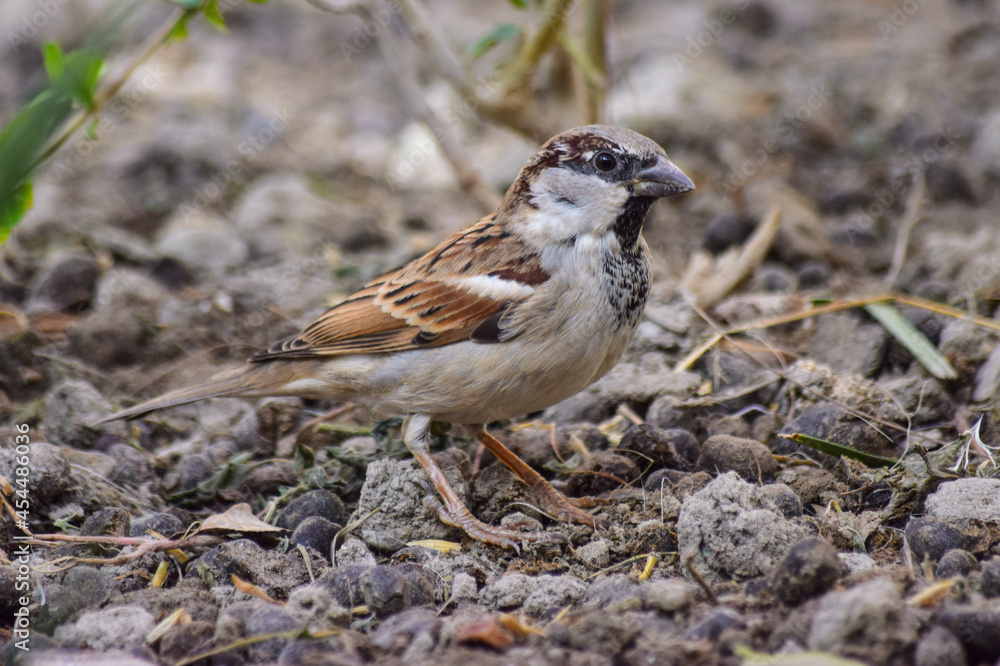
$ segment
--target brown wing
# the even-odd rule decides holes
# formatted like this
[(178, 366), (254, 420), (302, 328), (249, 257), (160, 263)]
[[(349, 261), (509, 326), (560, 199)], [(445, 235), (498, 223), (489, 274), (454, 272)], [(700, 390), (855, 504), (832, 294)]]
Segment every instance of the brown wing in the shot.
[(323, 314), (296, 336), (276, 344), (254, 356), (254, 361), (363, 353), (387, 352), (444, 345), (461, 340), (500, 341), (505, 339), (500, 320), (511, 309), (531, 295), (532, 290), (550, 277), (541, 269), (536, 256), (491, 218), (486, 219), (455, 235), (425, 255), (395, 272), (381, 277)]

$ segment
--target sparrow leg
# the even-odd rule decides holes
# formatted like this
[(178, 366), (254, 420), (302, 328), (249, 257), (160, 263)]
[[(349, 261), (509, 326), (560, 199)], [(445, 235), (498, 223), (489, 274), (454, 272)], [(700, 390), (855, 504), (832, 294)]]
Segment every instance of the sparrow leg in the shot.
[(569, 498), (557, 490), (543, 477), (487, 432), (484, 425), (466, 427), (467, 431), (513, 471), (525, 483), (543, 511), (561, 521), (578, 523), (595, 527), (609, 527), (611, 522), (581, 510), (581, 506), (594, 506), (602, 502), (593, 498)]
[(407, 417), (403, 424), (403, 440), (409, 450), (424, 469), (441, 498), (440, 502), (435, 499), (429, 503), (435, 510), (442, 521), (460, 529), (473, 538), (502, 547), (507, 547), (519, 550), (518, 544), (520, 540), (532, 542), (557, 540), (563, 535), (551, 534), (544, 532), (524, 532), (488, 525), (475, 518), (457, 495), (440, 468), (429, 452), (428, 435), (431, 418), (426, 414), (412, 414)]

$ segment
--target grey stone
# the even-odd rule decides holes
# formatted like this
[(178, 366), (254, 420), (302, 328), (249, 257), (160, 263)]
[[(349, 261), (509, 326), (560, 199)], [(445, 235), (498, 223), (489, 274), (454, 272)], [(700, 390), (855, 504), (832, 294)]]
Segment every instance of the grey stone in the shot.
[(478, 599), (479, 595), (478, 586), (474, 577), (467, 573), (461, 572), (455, 574), (451, 586), (451, 601), (457, 605), (464, 602), (475, 603)]
[[(336, 203), (318, 195), (300, 173), (285, 172), (266, 175), (254, 181), (234, 205), (233, 216), (235, 225), (251, 242), (254, 253), (267, 257), (282, 256), (290, 251), (300, 255), (309, 255), (325, 244), (356, 246), (364, 243), (364, 238), (359, 232), (360, 211), (349, 211), (341, 201)], [(370, 220), (366, 222), (372, 241), (382, 236)]]
[(934, 570), (935, 577), (939, 579), (955, 578), (960, 577), (967, 577), (979, 567), (976, 559), (970, 552), (960, 549), (952, 549), (943, 554)]
[(610, 551), (607, 542), (602, 539), (597, 539), (586, 544), (576, 549), (576, 554), (577, 558), (589, 567), (596, 569), (601, 569), (607, 566), (610, 562)]
[(504, 575), (480, 591), (480, 602), (484, 605), (499, 610), (509, 610), (521, 607), (529, 596), (534, 590), (536, 584), (533, 578), (523, 574), (514, 574)]
[(318, 585), (313, 584), (300, 587), (292, 591), (285, 608), (296, 620), (300, 625), (313, 632), (326, 631), (346, 627), (350, 624), (351, 616), (350, 611), (337, 603), (326, 589)]
[(976, 372), (975, 385), (973, 396), (973, 400), (980, 402), (989, 400), (1000, 393), (1000, 346), (997, 346), (990, 354), (986, 361), (979, 368)]
[(305, 519), (312, 516), (321, 517), (332, 523), (344, 526), (346, 519), (346, 512), (341, 499), (324, 489), (315, 489), (307, 492), (294, 499), (281, 511), (275, 524), (279, 527), (292, 531)]
[(742, 580), (769, 573), (777, 562), (785, 556), (793, 544), (805, 536), (803, 529), (785, 519), (778, 508), (766, 498), (759, 487), (746, 483), (733, 471), (719, 477), (683, 502), (677, 524), (678, 542), (682, 560), (693, 556), (693, 566), (709, 580), (718, 581), (729, 579)]
[(806, 537), (795, 544), (771, 574), (770, 587), (782, 601), (791, 604), (798, 603), (806, 598), (828, 590), (836, 581), (840, 573), (840, 565), (836, 549), (823, 539), (816, 537)]
[[(245, 619), (245, 632), (248, 637), (264, 635), (294, 630), (300, 626), (296, 619), (287, 609), (271, 605), (264, 605), (257, 608)], [(288, 639), (274, 638), (252, 644), (248, 649), (249, 661), (256, 662), (271, 661), (276, 660)]]
[(880, 367), (885, 356), (888, 334), (884, 327), (878, 324), (862, 324), (855, 315), (844, 313), (828, 314), (820, 319), (811, 346), (811, 357), (820, 362), (828, 365), (839, 372), (863, 376), (873, 375)]
[(865, 553), (839, 553), (838, 558), (840, 562), (842, 576), (851, 576), (875, 569), (878, 565), (874, 559)]
[(96, 281), (100, 273), (100, 267), (96, 259), (90, 252), (71, 252), (54, 254), (48, 258), (42, 268), (35, 273), (28, 285), (26, 297), (25, 308), (29, 313), (44, 312), (58, 312), (86, 305), (92, 298)]
[(178, 216), (167, 222), (156, 243), (157, 250), (160, 254), (177, 260), (193, 270), (205, 272), (212, 275), (222, 275), (232, 269), (245, 263), (249, 257), (249, 248), (242, 238), (226, 221), (203, 212), (193, 211), (188, 215)]
[(266, 550), (247, 538), (225, 543), (207, 552), (197, 559), (193, 565), (197, 571), (198, 564), (204, 566), (216, 575), (217, 580), (229, 581), (231, 575), (237, 575), (242, 579), (260, 587), (271, 596), (278, 599), (285, 599), (292, 589), (310, 581), (310, 576), (300, 553), (295, 549), (282, 553), (272, 550)]
[(918, 561), (922, 561), (926, 558), (932, 562), (937, 562), (947, 551), (955, 549), (966, 549), (974, 546), (974, 541), (960, 529), (941, 520), (925, 517), (911, 517), (906, 526), (905, 533), (907, 543)]
[(778, 463), (769, 449), (761, 443), (754, 440), (721, 434), (709, 437), (701, 446), (697, 464), (698, 468), (711, 473), (734, 471), (747, 481), (771, 479), (778, 472)]
[[(365, 516), (377, 508), (381, 509), (364, 522), (360, 529), (363, 540), (372, 548), (392, 552), (401, 548), (408, 542), (423, 539), (437, 539), (456, 540), (460, 537), (457, 530), (440, 521), (436, 513), (425, 505), (424, 499), (427, 493), (424, 488), (427, 481), (426, 473), (412, 460), (394, 460), (386, 458), (375, 461), (368, 466), (365, 480), (353, 519)], [(445, 469), (445, 474), (461, 499), (468, 504), (469, 487), (456, 468)]]
[(955, 605), (943, 609), (936, 619), (936, 623), (946, 628), (960, 640), (970, 662), (974, 664), (993, 663), (1000, 658), (1000, 642), (996, 641), (1000, 633), (1000, 610), (988, 608), (975, 608)]
[(108, 609), (86, 612), (74, 623), (58, 627), (55, 632), (55, 637), (63, 646), (86, 648), (102, 651), (113, 649), (126, 649), (144, 645), (146, 636), (155, 626), (154, 617), (141, 607), (135, 606), (121, 606)]
[(891, 658), (904, 652), (916, 643), (919, 621), (903, 600), (899, 589), (893, 581), (884, 577), (874, 579), (843, 592), (831, 592), (821, 598), (813, 617), (807, 643), (810, 649), (831, 652), (842, 656), (862, 659), (869, 663), (888, 663)]
[[(29, 460), (27, 482), (27, 489), (32, 500), (42, 504), (47, 504), (63, 495), (74, 483), (69, 462), (64, 452), (57, 446), (44, 442), (31, 441), (29, 448)], [(15, 446), (5, 446), (0, 449), (0, 474), (12, 481), (17, 478), (14, 471), (17, 453)]]
[(336, 556), (336, 562), (338, 566), (360, 565), (365, 566), (375, 566), (377, 562), (375, 557), (362, 540), (352, 537), (347, 540), (338, 550)]
[(330, 554), (332, 541), (341, 529), (341, 525), (335, 524), (320, 516), (310, 516), (301, 522), (295, 529), (291, 536), (292, 543), (310, 547), (325, 555)]
[(695, 591), (692, 585), (678, 578), (655, 580), (641, 587), (645, 607), (651, 609), (667, 613), (671, 613), (682, 609), (689, 605), (695, 598)]
[(964, 319), (950, 319), (941, 332), (941, 338), (939, 344), (939, 349), (959, 372), (975, 372), (989, 357), (994, 350), (996, 345), (992, 334), (972, 321)]
[(964, 666), (968, 663), (964, 647), (961, 642), (951, 631), (940, 626), (934, 626), (919, 639), (914, 657), (914, 666)]
[(798, 497), (790, 487), (782, 483), (775, 483), (762, 486), (762, 492), (765, 498), (774, 503), (781, 512), (783, 516), (790, 519), (802, 516), (804, 509)]
[(161, 660), (167, 663), (176, 663), (192, 655), (209, 650), (215, 627), (213, 623), (202, 621), (192, 621), (185, 624), (176, 625), (167, 631), (159, 643), (159, 655)]
[(567, 574), (559, 575), (544, 575), (537, 577), (534, 588), (525, 600), (523, 606), (525, 612), (536, 617), (551, 609), (574, 605), (583, 598), (587, 590), (587, 584), (577, 577)]
[(980, 578), (980, 589), (983, 595), (988, 598), (995, 598), (1000, 597), (1000, 557), (996, 556), (982, 564), (982, 570)]
[(645, 596), (648, 586), (641, 586), (624, 574), (614, 574), (602, 577), (590, 585), (582, 602), (583, 606), (587, 608), (602, 608), (614, 611), (636, 610), (642, 608), (645, 603)]
[(102, 434), (115, 435), (124, 439), (128, 436), (128, 425), (119, 421), (97, 424), (100, 420), (109, 416), (113, 413), (110, 403), (90, 384), (77, 380), (67, 380), (57, 385), (46, 395), (45, 402), (46, 411), (43, 429), (44, 436), (55, 444), (85, 448), (92, 446)]
[(925, 504), (927, 515), (963, 529), (975, 526), (975, 521), (993, 525), (1000, 525), (1000, 479), (978, 477), (961, 479), (941, 484), (935, 492), (927, 497)]

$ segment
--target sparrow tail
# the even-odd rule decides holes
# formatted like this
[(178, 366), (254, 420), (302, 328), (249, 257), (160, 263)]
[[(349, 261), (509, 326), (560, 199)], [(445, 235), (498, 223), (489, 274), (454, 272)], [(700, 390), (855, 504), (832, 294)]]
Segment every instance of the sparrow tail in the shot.
[(262, 363), (238, 367), (221, 373), (205, 383), (172, 391), (136, 405), (105, 418), (94, 425), (116, 420), (135, 418), (161, 409), (183, 405), (212, 397), (255, 397), (279, 394), (281, 387), (293, 379), (292, 372), (282, 364), (272, 363)]

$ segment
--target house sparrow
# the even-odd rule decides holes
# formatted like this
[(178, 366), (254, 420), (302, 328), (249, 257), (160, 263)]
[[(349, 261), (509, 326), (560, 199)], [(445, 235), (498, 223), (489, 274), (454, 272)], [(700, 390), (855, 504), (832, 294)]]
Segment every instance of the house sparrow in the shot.
[(432, 419), (459, 424), (523, 480), (544, 511), (557, 519), (598, 527), (608, 522), (583, 510), (596, 502), (566, 497), (485, 430), (485, 424), (537, 411), (570, 397), (607, 373), (619, 360), (639, 324), (647, 298), (651, 274), (648, 248), (639, 233), (653, 200), (693, 190), (694, 185), (654, 141), (628, 129), (586, 125), (551, 138), (522, 168), (499, 209), (400, 269), (375, 280), (316, 319), (300, 333), (252, 356), (248, 363), (200, 385), (171, 392), (118, 413), (111, 419), (122, 419), (210, 397), (300, 396), (366, 404), (380, 413), (405, 414), (402, 439), (424, 469), (443, 501), (432, 501), (441, 519), (479, 540), (516, 549), (519, 540), (537, 541), (551, 537), (546, 532), (522, 532), (488, 525), (475, 518), (463, 504), (428, 451), (428, 433)]

